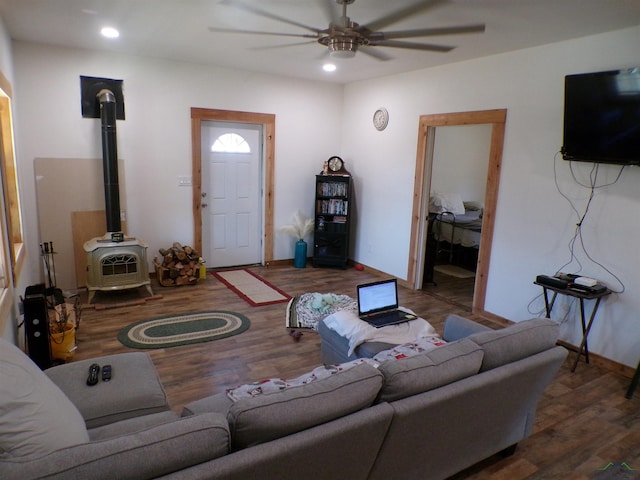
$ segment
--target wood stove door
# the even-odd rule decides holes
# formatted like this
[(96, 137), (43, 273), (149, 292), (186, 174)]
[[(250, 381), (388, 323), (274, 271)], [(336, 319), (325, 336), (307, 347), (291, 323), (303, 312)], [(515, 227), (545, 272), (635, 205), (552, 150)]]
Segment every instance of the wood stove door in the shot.
[(261, 172), (262, 158), (261, 137), (262, 125), (213, 122), (203, 122), (202, 131), (203, 147), (202, 158), (202, 193), (203, 254), (207, 267), (216, 268), (261, 263), (262, 259), (261, 241), (262, 237), (261, 197), (262, 185)]

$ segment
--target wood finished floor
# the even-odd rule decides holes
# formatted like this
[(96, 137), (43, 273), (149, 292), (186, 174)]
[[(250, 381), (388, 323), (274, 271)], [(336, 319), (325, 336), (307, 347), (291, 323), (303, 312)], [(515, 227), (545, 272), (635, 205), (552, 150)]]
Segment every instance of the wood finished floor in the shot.
[[(247, 332), (222, 340), (167, 349), (148, 350), (157, 368), (173, 409), (179, 411), (188, 402), (223, 391), (226, 387), (270, 377), (292, 378), (320, 364), (319, 339), (315, 333), (305, 333), (296, 343), (284, 327), (285, 304), (251, 307), (212, 276), (195, 285), (173, 288), (162, 287), (152, 281), (154, 293), (163, 297), (140, 305), (100, 310), (84, 307), (79, 331), (76, 360), (132, 350), (119, 343), (116, 336), (121, 329), (133, 322), (158, 316), (214, 309), (235, 311), (250, 317), (252, 324)], [(569, 370), (571, 355), (554, 381), (547, 389), (539, 405), (533, 436), (521, 443), (513, 456), (507, 458), (493, 457), (454, 476), (454, 480), (471, 479), (594, 479), (596, 471), (611, 462), (623, 462), (640, 470), (640, 389), (630, 401), (624, 396), (630, 380), (619, 374), (581, 362), (573, 375)], [(251, 267), (251, 270), (291, 295), (314, 292), (354, 295), (357, 284), (380, 279), (374, 274), (366, 271), (313, 268), (297, 269), (289, 266)], [(447, 297), (447, 282), (439, 278), (438, 287), (426, 286), (423, 292), (400, 288), (400, 303), (414, 310), (441, 332), (444, 319), (450, 312), (472, 317), (460, 291), (452, 284), (452, 297)], [(143, 289), (121, 293), (97, 293), (95, 303), (119, 302), (148, 295)], [(415, 454), (424, 454), (417, 445)], [(487, 321), (477, 319), (488, 325), (499, 328)], [(81, 299), (86, 301), (86, 294), (81, 294)]]

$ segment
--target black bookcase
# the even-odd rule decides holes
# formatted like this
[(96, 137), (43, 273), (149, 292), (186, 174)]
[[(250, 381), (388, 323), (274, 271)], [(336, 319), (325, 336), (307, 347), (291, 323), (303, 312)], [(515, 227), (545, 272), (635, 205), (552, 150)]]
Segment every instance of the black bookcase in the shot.
[(346, 268), (349, 249), (349, 237), (351, 218), (351, 197), (352, 183), (350, 175), (322, 174), (316, 176), (314, 241), (313, 260), (313, 266), (330, 266)]

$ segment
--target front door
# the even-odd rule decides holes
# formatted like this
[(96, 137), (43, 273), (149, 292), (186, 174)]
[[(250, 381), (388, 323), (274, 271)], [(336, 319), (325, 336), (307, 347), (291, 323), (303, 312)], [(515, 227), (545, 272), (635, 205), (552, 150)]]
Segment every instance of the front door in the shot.
[(207, 267), (212, 268), (226, 267), (261, 263), (262, 216), (261, 175), (262, 153), (262, 125), (205, 121), (202, 124), (202, 231), (203, 237), (202, 248)]

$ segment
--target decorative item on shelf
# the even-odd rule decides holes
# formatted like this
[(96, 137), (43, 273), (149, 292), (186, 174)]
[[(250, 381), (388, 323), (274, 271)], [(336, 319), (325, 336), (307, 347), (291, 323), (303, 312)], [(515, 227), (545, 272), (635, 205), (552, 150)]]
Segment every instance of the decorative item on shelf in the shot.
[(389, 116), (388, 112), (385, 108), (381, 107), (374, 112), (373, 119), (373, 124), (375, 128), (379, 131), (383, 130), (387, 127), (389, 120)]
[(337, 156), (333, 156), (323, 163), (323, 171), (319, 173), (322, 175), (351, 175), (344, 166), (344, 162), (341, 157)]
[(295, 246), (294, 267), (299, 268), (305, 268), (307, 260), (307, 242), (303, 239), (312, 233), (314, 226), (314, 220), (311, 218), (305, 218), (299, 209), (294, 215), (294, 222), (293, 224), (280, 227), (280, 230), (291, 235), (293, 237), (297, 239)]

